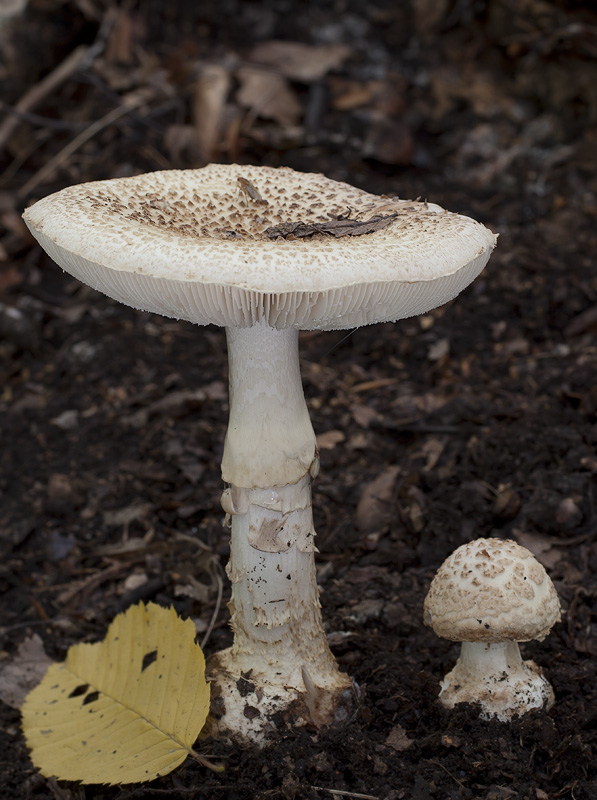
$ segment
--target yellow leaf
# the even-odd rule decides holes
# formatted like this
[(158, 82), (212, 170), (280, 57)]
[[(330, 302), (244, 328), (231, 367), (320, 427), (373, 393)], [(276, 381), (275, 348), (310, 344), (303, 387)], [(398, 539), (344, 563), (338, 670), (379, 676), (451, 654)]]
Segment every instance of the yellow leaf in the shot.
[(195, 628), (192, 621), (179, 618), (174, 610), (140, 603), (114, 618), (102, 643), (72, 645), (64, 663), (51, 665), (42, 681), (27, 697), (22, 707), (23, 727), (33, 762), (44, 775), (87, 783), (115, 784), (147, 781), (171, 771), (185, 760), (205, 722), (209, 708), (209, 687), (204, 678), (205, 662), (201, 650), (194, 640)]

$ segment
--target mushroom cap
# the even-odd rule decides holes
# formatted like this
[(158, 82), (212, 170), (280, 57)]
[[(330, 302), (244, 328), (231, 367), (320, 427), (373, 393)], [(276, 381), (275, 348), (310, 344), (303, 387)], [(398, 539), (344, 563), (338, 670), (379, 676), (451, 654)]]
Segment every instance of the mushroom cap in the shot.
[(211, 164), (199, 170), (165, 171), (72, 186), (43, 199), (26, 210), (24, 218), (33, 235), (56, 262), (75, 277), (127, 305), (200, 324), (246, 327), (262, 321), (276, 328), (341, 329), (420, 314), (453, 298), (483, 270), (497, 239), (487, 228), (467, 217), (445, 211), (436, 205), (377, 196), (317, 174), (303, 174), (287, 168)]
[(543, 640), (560, 617), (560, 603), (552, 582), (544, 568), (527, 549), (513, 541), (491, 538), (475, 540), (456, 549), (444, 562), (434, 577), (424, 604), (424, 621), (440, 637), (459, 642), (493, 642)]

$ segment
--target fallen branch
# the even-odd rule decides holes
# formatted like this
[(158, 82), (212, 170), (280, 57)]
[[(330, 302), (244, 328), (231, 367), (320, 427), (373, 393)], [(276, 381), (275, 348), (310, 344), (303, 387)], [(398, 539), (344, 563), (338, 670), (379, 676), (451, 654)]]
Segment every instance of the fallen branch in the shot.
[(343, 797), (356, 798), (359, 800), (380, 800), (377, 797), (372, 795), (359, 793), (316, 786), (311, 786), (311, 788), (320, 791), (330, 792), (329, 793), (335, 796)]
[(147, 98), (138, 96), (134, 98), (125, 99), (124, 104), (114, 109), (91, 125), (72, 140), (52, 158), (20, 188), (17, 194), (19, 198), (24, 198), (53, 173), (55, 169), (68, 159), (73, 153), (94, 136), (122, 116), (129, 113), (140, 105)]
[(21, 115), (32, 110), (37, 105), (56, 88), (80, 68), (89, 55), (92, 47), (80, 46), (70, 53), (67, 58), (37, 84), (27, 91), (15, 105), (13, 111), (9, 112), (5, 120), (0, 126), (0, 150), (2, 149), (22, 120)]

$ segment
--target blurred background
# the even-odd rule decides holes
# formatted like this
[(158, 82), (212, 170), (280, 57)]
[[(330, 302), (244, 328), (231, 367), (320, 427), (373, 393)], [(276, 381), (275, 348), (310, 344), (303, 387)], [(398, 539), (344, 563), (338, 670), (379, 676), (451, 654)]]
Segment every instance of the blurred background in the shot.
[(597, 120), (597, 12), (590, 3), (546, 0), (438, 0), (293, 2), (289, 0), (221, 0), (217, 2), (115, 2), (99, 0), (1, 0), (0, 16), (2, 124), (0, 128), (3, 204), (16, 192), (22, 204), (69, 183), (161, 169), (198, 167), (210, 161), (243, 161), (324, 170), (333, 177), (361, 184), (386, 178), (398, 190), (450, 185), (482, 197), (489, 215), (498, 193), (509, 197), (527, 222), (560, 210), (594, 216), (595, 127)]

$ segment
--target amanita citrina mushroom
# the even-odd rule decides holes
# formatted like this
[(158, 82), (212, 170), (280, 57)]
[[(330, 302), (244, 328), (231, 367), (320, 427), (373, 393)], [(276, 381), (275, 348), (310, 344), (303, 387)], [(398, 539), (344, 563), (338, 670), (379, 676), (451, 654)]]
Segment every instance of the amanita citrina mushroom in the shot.
[(234, 644), (211, 659), (210, 668), (220, 704), (219, 728), (241, 739), (261, 741), (272, 729), (272, 714), (292, 706), (294, 718), (322, 724), (343, 718), (351, 692), (351, 679), (339, 670), (323, 631), (314, 562), (315, 542), (311, 505), (311, 480), (318, 470), (316, 442), (302, 388), (298, 355), (298, 331), (344, 329), (421, 314), (453, 298), (482, 271), (495, 244), (495, 236), (481, 224), (432, 204), (379, 197), (317, 174), (301, 174), (290, 169), (231, 165), (211, 165), (197, 170), (160, 172), (69, 187), (36, 203), (25, 212), (25, 222), (44, 249), (64, 269), (87, 284), (128, 305), (201, 325), (212, 324), (226, 328), (229, 356), (230, 416), (222, 463), (222, 477), (227, 486), (221, 501), (231, 526), (231, 554), (228, 572), (233, 587), (230, 606)]

